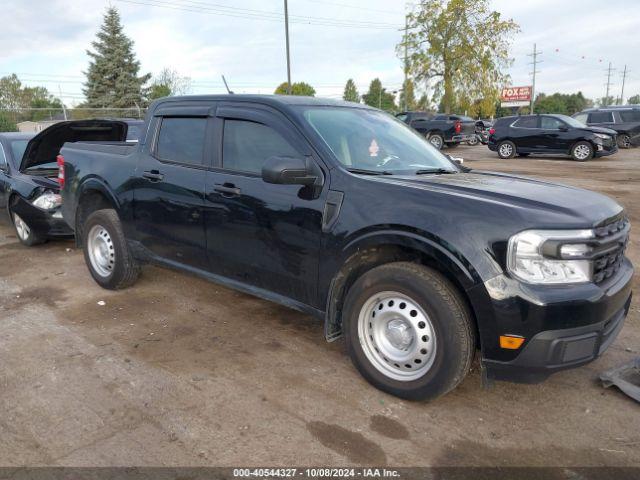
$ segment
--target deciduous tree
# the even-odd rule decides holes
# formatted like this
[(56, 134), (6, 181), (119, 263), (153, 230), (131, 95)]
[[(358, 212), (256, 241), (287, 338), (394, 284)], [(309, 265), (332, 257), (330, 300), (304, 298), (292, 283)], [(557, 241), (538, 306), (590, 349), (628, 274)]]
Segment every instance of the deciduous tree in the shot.
[(630, 104), (640, 104), (640, 94), (637, 94), (633, 96), (628, 98), (627, 103)]
[(514, 21), (503, 19), (499, 13), (490, 9), (489, 0), (420, 0), (413, 12), (408, 15), (409, 33), (398, 48), (399, 53), (404, 53), (405, 41), (407, 45), (409, 71), (416, 80), (433, 79), (436, 97), (441, 97), (443, 110), (449, 114), (456, 102), (456, 96), (464, 94), (473, 101), (489, 96), (497, 100), (498, 88), (506, 81), (507, 76), (503, 71), (511, 62), (508, 53), (511, 35), (520, 29)]
[[(291, 85), (291, 94), (301, 96), (315, 96), (316, 91), (310, 84), (303, 82), (296, 82)], [(284, 95), (288, 94), (287, 90), (288, 84), (287, 82), (284, 82), (278, 86), (274, 92), (275, 94)]]
[(191, 87), (191, 79), (188, 77), (183, 77), (178, 74), (178, 72), (169, 68), (164, 68), (158, 76), (154, 77), (148, 91), (148, 97), (149, 101), (168, 96), (181, 95), (188, 93)]

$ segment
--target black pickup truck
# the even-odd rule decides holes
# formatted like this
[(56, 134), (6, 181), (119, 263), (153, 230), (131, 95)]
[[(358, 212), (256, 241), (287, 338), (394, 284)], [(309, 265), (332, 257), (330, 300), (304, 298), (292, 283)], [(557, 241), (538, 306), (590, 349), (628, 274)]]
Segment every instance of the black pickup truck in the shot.
[(344, 335), (351, 359), (364, 377), (379, 389), (410, 399), (434, 398), (454, 388), (467, 374), (476, 350), (481, 350), (484, 378), (536, 382), (556, 371), (590, 362), (605, 351), (620, 331), (630, 305), (633, 268), (624, 254), (630, 226), (623, 208), (608, 197), (585, 190), (505, 174), (473, 171), (456, 164), (400, 121), (364, 105), (303, 97), (246, 95), (174, 97), (160, 100), (151, 105), (137, 144), (68, 143), (61, 149), (62, 213), (82, 246), (90, 273), (100, 285), (111, 290), (133, 285), (144, 262), (179, 269), (322, 318), (328, 341)]
[(476, 140), (476, 121), (469, 117), (459, 115), (445, 114), (438, 114), (434, 115), (424, 112), (400, 112), (395, 117), (404, 122), (413, 128), (429, 140), (432, 145), (439, 150), (446, 146), (449, 148), (453, 148), (464, 142), (472, 142)]

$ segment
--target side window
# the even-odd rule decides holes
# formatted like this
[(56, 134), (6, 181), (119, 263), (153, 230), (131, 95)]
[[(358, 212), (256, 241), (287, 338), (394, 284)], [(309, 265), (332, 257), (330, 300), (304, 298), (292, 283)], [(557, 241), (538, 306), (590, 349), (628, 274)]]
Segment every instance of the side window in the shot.
[(544, 129), (558, 129), (565, 125), (564, 122), (552, 117), (543, 116), (542, 118), (541, 116), (541, 128)]
[(583, 113), (576, 115), (574, 118), (578, 121), (586, 124), (587, 122), (587, 120), (588, 114), (584, 113)]
[(204, 160), (203, 156), (207, 119), (198, 117), (165, 117), (162, 120), (156, 146), (155, 153), (158, 158), (162, 160), (193, 165), (203, 165)]
[(223, 168), (236, 171), (260, 174), (265, 160), (273, 156), (299, 156), (298, 152), (275, 130), (263, 124), (241, 120), (225, 120), (223, 136)]
[(448, 116), (444, 115), (438, 115), (434, 117), (434, 120), (448, 120)]
[(525, 116), (520, 118), (512, 125), (519, 128), (538, 128), (537, 122), (538, 118), (539, 117), (533, 116)]
[(622, 122), (636, 122), (640, 121), (640, 110), (623, 110), (619, 112), (619, 114)]
[(613, 117), (612, 112), (591, 112), (589, 118), (589, 123), (609, 123), (613, 122)]
[(4, 149), (1, 143), (0, 146), (0, 168), (5, 169), (7, 168), (7, 161), (4, 153)]
[(403, 114), (399, 114), (395, 117), (398, 119), (404, 122), (406, 122), (409, 117), (409, 115), (405, 113)]

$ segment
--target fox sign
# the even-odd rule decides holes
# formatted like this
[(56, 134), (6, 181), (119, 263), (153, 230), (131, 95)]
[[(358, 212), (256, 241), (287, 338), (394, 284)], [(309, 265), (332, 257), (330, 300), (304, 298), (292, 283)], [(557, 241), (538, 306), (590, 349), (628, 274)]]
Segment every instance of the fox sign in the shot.
[(531, 86), (521, 86), (519, 87), (506, 87), (502, 89), (501, 96), (501, 107), (517, 107), (530, 105), (532, 88)]

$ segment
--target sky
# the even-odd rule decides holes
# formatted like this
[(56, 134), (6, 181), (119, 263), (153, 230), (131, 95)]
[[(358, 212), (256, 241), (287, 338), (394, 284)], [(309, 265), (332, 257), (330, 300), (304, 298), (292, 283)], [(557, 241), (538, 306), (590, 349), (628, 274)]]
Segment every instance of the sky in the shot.
[[(0, 30), (0, 76), (16, 73), (25, 85), (43, 85), (70, 106), (82, 101), (82, 84), (89, 60), (86, 52), (101, 24), (104, 12), (109, 5), (119, 8), (126, 33), (134, 42), (142, 73), (158, 74), (163, 68), (170, 68), (191, 79), (191, 94), (223, 93), (222, 73), (236, 93), (272, 93), (276, 86), (286, 80), (285, 42), (282, 0), (3, 0), (3, 21)], [(541, 53), (535, 91), (571, 93), (581, 91), (589, 98), (605, 96), (609, 61), (612, 65), (610, 95), (620, 96), (623, 69), (627, 66), (625, 97), (640, 93), (640, 0), (491, 0), (491, 7), (520, 25), (521, 32), (513, 36), (511, 50), (514, 65), (508, 69), (514, 85), (531, 85), (531, 54), (534, 42)], [(400, 89), (403, 79), (402, 62), (394, 49), (401, 40), (405, 13), (411, 4), (398, 0), (289, 0), (292, 82), (305, 81), (314, 85), (318, 96), (340, 97), (347, 79), (352, 77), (363, 94), (373, 78), (379, 77), (389, 91)]]

